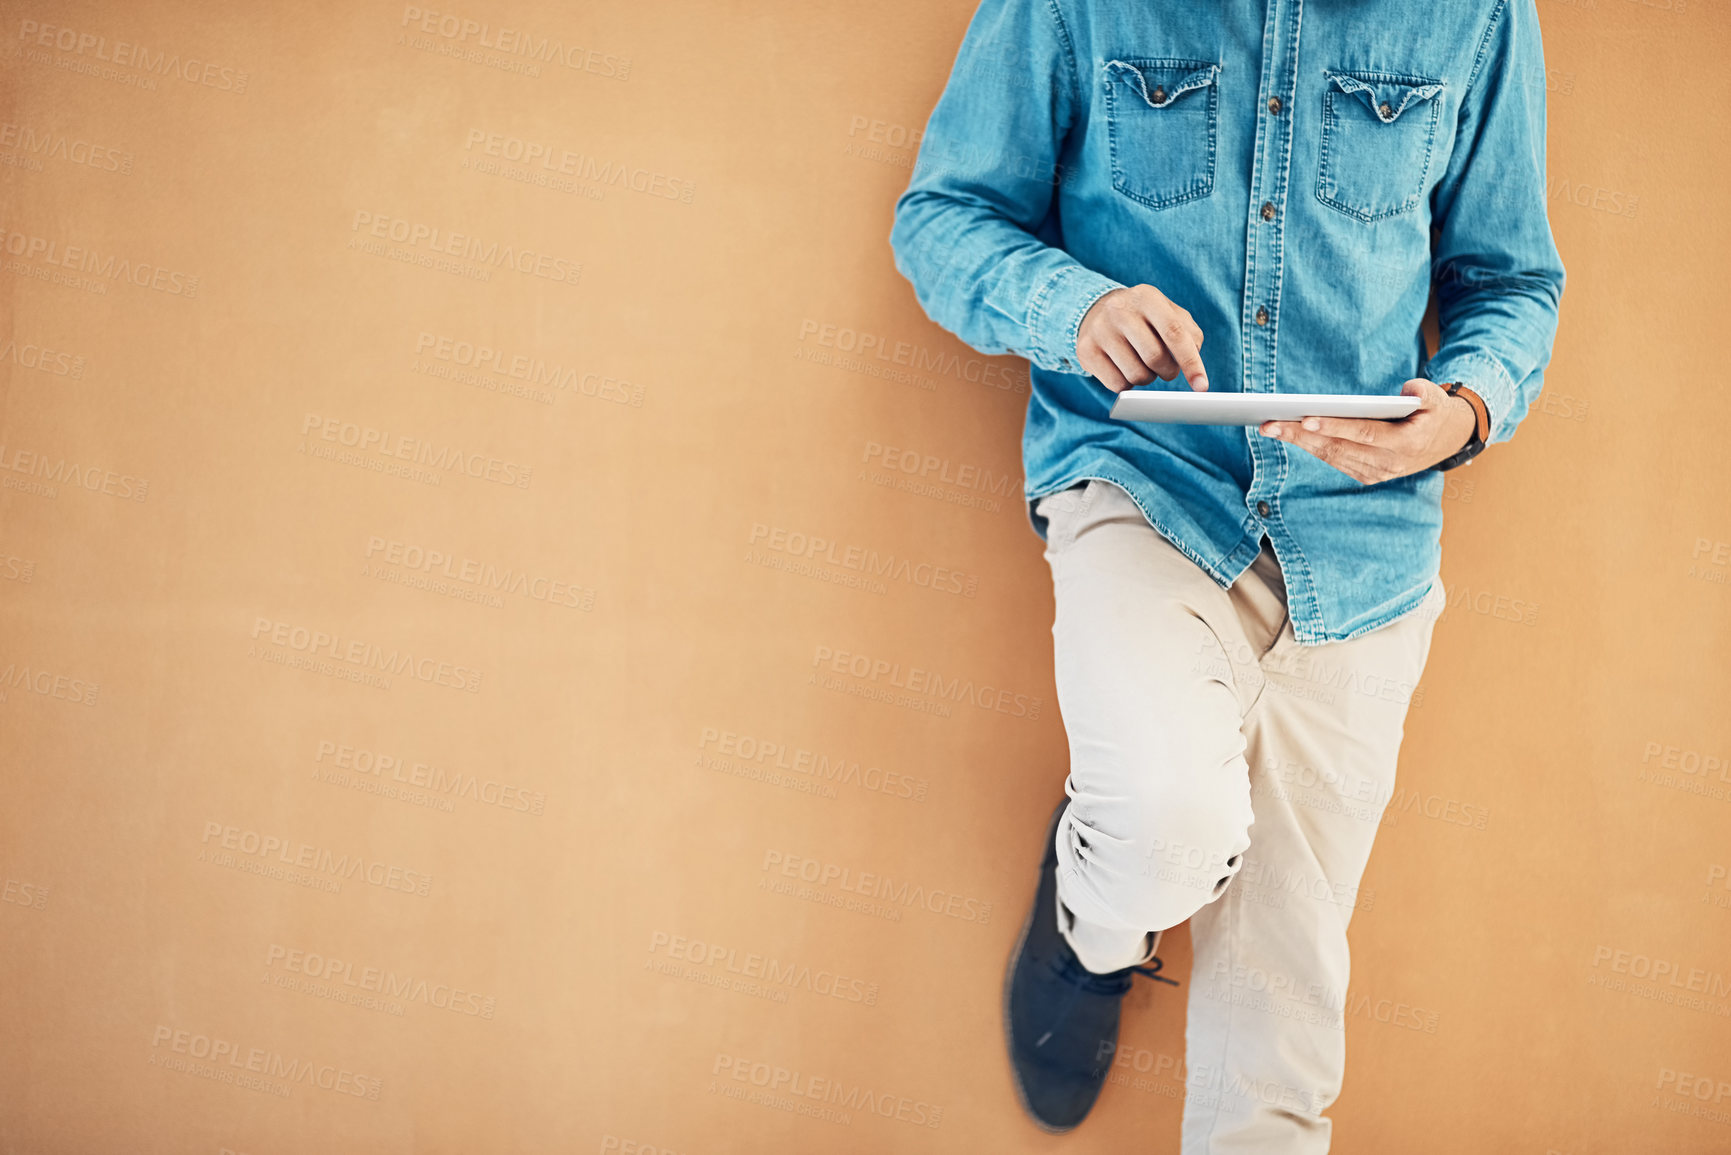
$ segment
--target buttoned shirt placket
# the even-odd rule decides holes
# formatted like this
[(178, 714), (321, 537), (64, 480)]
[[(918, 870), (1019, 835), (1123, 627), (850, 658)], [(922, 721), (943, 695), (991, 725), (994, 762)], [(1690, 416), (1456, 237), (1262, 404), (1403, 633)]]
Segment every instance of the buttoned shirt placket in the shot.
[[(1303, 0), (1270, 0), (1266, 9), (1246, 238), (1246, 272), (1241, 307), (1242, 389), (1246, 392), (1275, 392), (1284, 242), (1294, 117), (1294, 100)], [(1279, 495), (1287, 475), (1287, 448), (1282, 442), (1262, 436), (1255, 425), (1244, 427), (1252, 462), (1252, 481), (1246, 496), (1246, 530), (1252, 543), (1245, 548), (1253, 558), (1265, 531), (1274, 543), (1287, 585), (1289, 611), (1308, 603), (1313, 614), (1315, 602), (1306, 568), (1280, 523)]]

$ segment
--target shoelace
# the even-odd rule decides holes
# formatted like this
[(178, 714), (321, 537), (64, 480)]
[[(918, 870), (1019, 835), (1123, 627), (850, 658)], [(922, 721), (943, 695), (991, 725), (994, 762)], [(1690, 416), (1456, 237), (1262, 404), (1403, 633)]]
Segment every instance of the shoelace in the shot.
[(1162, 975), (1163, 961), (1156, 955), (1149, 965), (1136, 965), (1105, 974), (1091, 971), (1084, 967), (1072, 951), (1063, 949), (1053, 960), (1053, 970), (1070, 985), (1093, 994), (1119, 995), (1128, 991), (1136, 974), (1144, 975), (1155, 981), (1175, 986), (1181, 985), (1177, 980)]
[[(1081, 964), (1072, 951), (1066, 949), (1059, 952), (1052, 964), (1054, 972), (1064, 979), (1069, 989), (1062, 1004), (1051, 1017), (1051, 1022), (1060, 1023), (1065, 1021), (1077, 998), (1084, 992), (1098, 995), (1121, 996), (1129, 991), (1136, 973), (1178, 987), (1178, 981), (1158, 974), (1164, 965), (1158, 956), (1152, 958), (1152, 965), (1137, 965), (1104, 974), (1090, 971)], [(1048, 1030), (1032, 1045), (1040, 1048), (1051, 1036), (1054, 1031)]]
[(1178, 980), (1163, 976), (1159, 973), (1163, 967), (1163, 961), (1156, 955), (1152, 960), (1152, 966), (1134, 966), (1129, 969), (1135, 973), (1142, 974), (1158, 982), (1165, 983), (1176, 987), (1180, 985)]

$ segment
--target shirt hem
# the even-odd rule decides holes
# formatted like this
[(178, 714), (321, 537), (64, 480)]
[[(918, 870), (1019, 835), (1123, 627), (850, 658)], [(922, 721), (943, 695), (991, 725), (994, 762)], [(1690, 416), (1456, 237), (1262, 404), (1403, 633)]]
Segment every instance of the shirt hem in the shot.
[[(1035, 520), (1033, 505), (1039, 499), (1087, 480), (1101, 480), (1116, 485), (1128, 495), (1151, 526), (1176, 549), (1200, 568), (1224, 589), (1229, 589), (1260, 552), (1260, 538), (1248, 544), (1242, 543), (1217, 563), (1207, 560), (1181, 539), (1173, 529), (1150, 511), (1135, 491), (1135, 482), (1108, 472), (1088, 472), (1084, 471), (1059, 482), (1040, 486), (1036, 491), (1025, 491), (1025, 501), (1034, 530), (1044, 540), (1046, 536)], [(1229, 567), (1232, 571), (1229, 577), (1226, 571)]]
[[(1130, 497), (1151, 527), (1223, 589), (1230, 589), (1261, 551), (1261, 535), (1243, 541), (1217, 562), (1210, 561), (1181, 539), (1174, 529), (1150, 511), (1136, 492), (1136, 482), (1117, 472), (1094, 466), (1064, 476), (1062, 480), (1024, 489), (1024, 505), (1033, 531), (1044, 541), (1047, 536), (1033, 510), (1039, 499), (1088, 480), (1101, 480), (1116, 485)], [(1291, 590), (1287, 591), (1289, 615), (1295, 641), (1302, 646), (1311, 647), (1350, 641), (1410, 615), (1422, 605), (1440, 575), (1435, 572), (1394, 604), (1394, 608), (1347, 630), (1314, 629), (1290, 614)], [(1271, 543), (1275, 540), (1272, 526), (1266, 531)], [(1302, 560), (1303, 553), (1289, 542)]]

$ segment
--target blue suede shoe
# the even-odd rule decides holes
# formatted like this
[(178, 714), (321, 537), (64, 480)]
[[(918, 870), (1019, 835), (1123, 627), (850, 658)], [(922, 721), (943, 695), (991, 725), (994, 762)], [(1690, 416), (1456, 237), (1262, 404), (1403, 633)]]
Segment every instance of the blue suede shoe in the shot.
[(1117, 1042), (1122, 998), (1138, 973), (1176, 986), (1175, 981), (1159, 976), (1160, 959), (1104, 975), (1086, 970), (1058, 928), (1056, 898), (1057, 826), (1068, 803), (1068, 798), (1056, 808), (1047, 831), (1039, 884), (1022, 934), (1011, 956), (1005, 977), (1004, 1014), (1013, 1079), (1022, 1104), (1042, 1130), (1059, 1134), (1076, 1128), (1095, 1104), (1110, 1069)]

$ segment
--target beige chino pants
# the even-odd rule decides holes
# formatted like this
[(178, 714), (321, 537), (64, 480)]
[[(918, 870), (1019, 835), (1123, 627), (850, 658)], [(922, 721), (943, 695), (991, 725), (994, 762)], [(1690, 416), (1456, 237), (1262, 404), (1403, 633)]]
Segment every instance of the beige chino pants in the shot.
[(1417, 609), (1349, 642), (1300, 647), (1291, 629), (1279, 565), (1269, 545), (1227, 591), (1153, 528), (1126, 490), (1094, 479), (1041, 499), (1035, 510), (1050, 521), (1045, 554), (1055, 581), (1055, 679), (1072, 758), (1064, 789), (1072, 802), (1058, 835), (1058, 925), (1086, 967), (1104, 972), (1144, 961), (1153, 946), (1149, 934), (1189, 920), (1194, 948), (1186, 1037), (1187, 1092), (1180, 1148), (1185, 1154), (1327, 1152), (1332, 1123), (1321, 1114), (1338, 1097), (1345, 1068), (1344, 1017), (1350, 972), (1347, 932), (1374, 837), (1391, 794), (1407, 708), (1427, 658), (1434, 621), (1446, 604), (1440, 580)]

